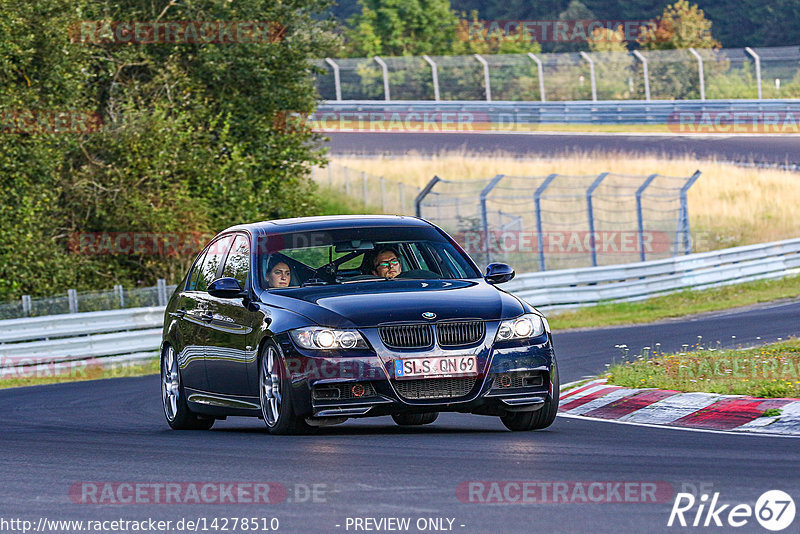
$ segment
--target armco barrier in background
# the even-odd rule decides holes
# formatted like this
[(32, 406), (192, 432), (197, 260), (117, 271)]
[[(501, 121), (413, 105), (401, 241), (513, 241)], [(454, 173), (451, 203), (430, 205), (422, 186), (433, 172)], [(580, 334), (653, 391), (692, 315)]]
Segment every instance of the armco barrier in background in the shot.
[[(800, 273), (800, 238), (784, 241), (733, 248), (667, 259), (623, 265), (520, 274), (502, 288), (523, 298), (542, 311), (591, 305), (602, 301), (635, 300), (691, 288), (699, 289), (760, 279), (777, 278)], [(0, 321), (0, 377), (13, 376), (18, 366), (41, 366), (48, 363), (151, 358), (155, 356), (160, 345), (164, 307), (150, 307)]]

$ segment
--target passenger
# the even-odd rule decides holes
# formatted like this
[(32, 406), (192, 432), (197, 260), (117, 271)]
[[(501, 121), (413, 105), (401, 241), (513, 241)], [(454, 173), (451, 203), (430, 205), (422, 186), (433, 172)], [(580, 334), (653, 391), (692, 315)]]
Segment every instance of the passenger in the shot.
[(266, 280), (269, 288), (284, 288), (292, 285), (292, 271), (285, 259), (286, 258), (279, 254), (274, 254), (269, 259), (266, 272)]
[(400, 255), (396, 249), (392, 247), (383, 247), (373, 252), (371, 259), (372, 265), (372, 274), (386, 278), (396, 278), (402, 271), (402, 266), (400, 260)]

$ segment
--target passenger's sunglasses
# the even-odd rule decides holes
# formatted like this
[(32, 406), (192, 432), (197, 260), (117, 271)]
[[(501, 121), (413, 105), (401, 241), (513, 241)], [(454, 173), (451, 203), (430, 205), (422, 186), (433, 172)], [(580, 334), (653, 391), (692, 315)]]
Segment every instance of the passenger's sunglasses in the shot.
[(398, 266), (401, 262), (396, 258), (390, 260), (378, 263), (376, 266), (376, 268), (380, 267), (388, 269), (390, 266), (395, 267), (393, 266)]

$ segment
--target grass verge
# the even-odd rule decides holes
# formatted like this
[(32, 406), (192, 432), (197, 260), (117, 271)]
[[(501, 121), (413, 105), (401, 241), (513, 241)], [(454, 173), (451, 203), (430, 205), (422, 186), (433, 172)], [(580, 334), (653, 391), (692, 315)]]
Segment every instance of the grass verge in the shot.
[(570, 311), (557, 311), (547, 314), (549, 323), (554, 330), (574, 328), (591, 327), (646, 323), (662, 319), (672, 318), (774, 301), (785, 298), (793, 298), (800, 295), (800, 276), (794, 276), (781, 279), (755, 281), (704, 290), (689, 290), (636, 302), (623, 302), (602, 304)]
[(160, 364), (158, 356), (139, 363), (128, 362), (121, 364), (105, 366), (96, 365), (90, 366), (80, 365), (81, 361), (64, 369), (41, 368), (37, 369), (27, 368), (0, 368), (0, 389), (38, 385), (115, 378), (140, 376), (160, 373)]
[(652, 388), (692, 392), (745, 395), (764, 398), (800, 397), (800, 340), (794, 339), (751, 349), (717, 350), (709, 348), (696, 350), (688, 353), (672, 354), (640, 355), (630, 360), (610, 366), (608, 383), (625, 387)]

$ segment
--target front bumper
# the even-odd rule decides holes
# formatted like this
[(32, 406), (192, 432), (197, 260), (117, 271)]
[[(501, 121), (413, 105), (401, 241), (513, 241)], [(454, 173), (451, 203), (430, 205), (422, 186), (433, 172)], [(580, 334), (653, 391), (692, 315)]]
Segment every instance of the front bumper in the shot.
[[(485, 341), (473, 347), (444, 351), (437, 347), (423, 352), (388, 350), (377, 338), (362, 330), (373, 349), (334, 354), (324, 354), (300, 349), (286, 336), (280, 340), (291, 384), (293, 404), (297, 415), (316, 418), (336, 418), (367, 417), (407, 413), (442, 412), (459, 412), (502, 416), (514, 412), (538, 410), (553, 396), (552, 372), (555, 358), (549, 333), (525, 342), (507, 342), (501, 347)], [(394, 361), (398, 358), (450, 355), (467, 353), (477, 355), (479, 372), (477, 376), (466, 378), (436, 378), (397, 380), (394, 375)], [(487, 339), (494, 339), (494, 332), (487, 332)]]

